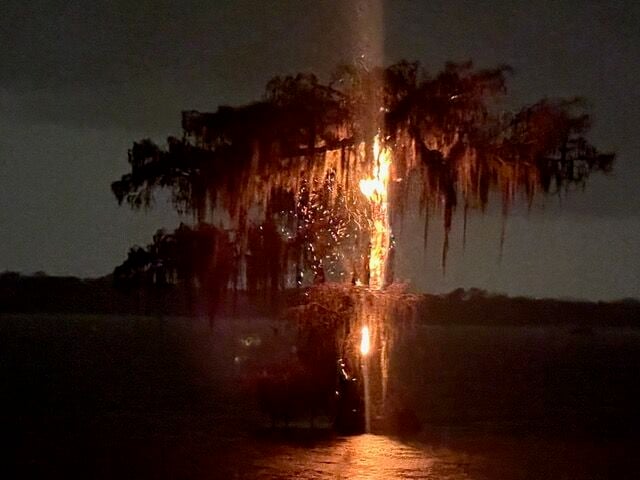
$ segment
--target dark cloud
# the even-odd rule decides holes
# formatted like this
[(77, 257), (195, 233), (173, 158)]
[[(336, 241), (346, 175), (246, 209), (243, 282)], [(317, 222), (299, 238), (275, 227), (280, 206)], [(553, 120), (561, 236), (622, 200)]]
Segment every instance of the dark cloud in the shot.
[(8, 5), (1, 39), (3, 44), (13, 46), (0, 52), (0, 85), (7, 91), (24, 99), (33, 120), (63, 123), (136, 127), (143, 122), (151, 123), (186, 108), (214, 108), (220, 103), (241, 103), (260, 96), (267, 80), (277, 74), (302, 70), (326, 72), (336, 63), (349, 60), (352, 54), (347, 10), (338, 8), (339, 2), (256, 2), (252, 1), (206, 2), (46, 2), (17, 3)]

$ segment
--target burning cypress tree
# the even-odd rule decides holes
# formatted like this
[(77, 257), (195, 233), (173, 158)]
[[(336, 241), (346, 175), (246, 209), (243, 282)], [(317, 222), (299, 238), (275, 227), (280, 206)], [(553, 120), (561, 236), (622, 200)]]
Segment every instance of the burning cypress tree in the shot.
[[(135, 143), (129, 152), (130, 172), (111, 185), (117, 200), (134, 208), (149, 207), (157, 190), (168, 189), (176, 209), (194, 215), (194, 231), (212, 229), (208, 224), (217, 223), (216, 239), (199, 260), (200, 278), (217, 278), (214, 292), (232, 288), (276, 292), (292, 287), (317, 285), (288, 313), (309, 331), (310, 326), (327, 328), (327, 342), (337, 354), (357, 362), (354, 346), (362, 326), (370, 326), (381, 402), (385, 398), (388, 358), (397, 323), (409, 319), (416, 299), (388, 286), (393, 283), (393, 228), (410, 209), (420, 209), (426, 222), (433, 213), (442, 213), (445, 238), (441, 260), (445, 262), (454, 209), (461, 203), (465, 209), (485, 209), (493, 190), (500, 193), (504, 213), (519, 196), (530, 203), (537, 193), (547, 193), (585, 183), (591, 172), (610, 172), (614, 155), (601, 153), (584, 138), (590, 123), (580, 99), (543, 100), (510, 113), (499, 110), (494, 99), (505, 94), (509, 67), (474, 69), (472, 63), (446, 64), (442, 71), (431, 76), (416, 63), (403, 61), (386, 68), (339, 67), (327, 84), (310, 73), (275, 78), (268, 83), (263, 100), (239, 107), (220, 107), (215, 113), (182, 112), (182, 137), (169, 137), (164, 148), (147, 139)], [(175, 268), (194, 278), (196, 270), (177, 263)], [(222, 273), (207, 276), (202, 270)]]
[(183, 112), (181, 138), (169, 137), (164, 148), (147, 139), (135, 143), (129, 153), (130, 172), (111, 185), (117, 200), (134, 208), (151, 206), (155, 190), (170, 190), (176, 210), (192, 213), (198, 225), (224, 218), (224, 229), (233, 232), (233, 241), (240, 253), (239, 284), (258, 283), (251, 276), (247, 254), (278, 258), (270, 288), (285, 286), (302, 277), (317, 282), (356, 278), (366, 284), (363, 262), (371, 236), (375, 203), (384, 202), (391, 228), (408, 208), (419, 207), (425, 215), (441, 208), (445, 232), (450, 230), (453, 212), (460, 202), (467, 208), (486, 208), (491, 190), (501, 192), (504, 211), (520, 194), (529, 202), (539, 192), (546, 193), (584, 182), (593, 171), (610, 171), (613, 155), (600, 153), (583, 138), (590, 124), (579, 100), (543, 100), (514, 113), (498, 111), (491, 100), (505, 93), (509, 67), (475, 71), (471, 64), (447, 64), (442, 72), (431, 77), (415, 63), (401, 62), (387, 68), (367, 71), (350, 66), (338, 67), (330, 83), (324, 85), (312, 74), (278, 77), (268, 82), (264, 100), (240, 107), (220, 107), (216, 113)]

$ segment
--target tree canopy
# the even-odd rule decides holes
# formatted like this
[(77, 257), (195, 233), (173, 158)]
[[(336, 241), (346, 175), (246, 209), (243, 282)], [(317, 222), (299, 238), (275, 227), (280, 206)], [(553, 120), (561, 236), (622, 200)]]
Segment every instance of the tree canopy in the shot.
[[(388, 67), (369, 70), (350, 65), (339, 66), (326, 84), (310, 73), (277, 77), (268, 82), (262, 100), (236, 107), (222, 106), (214, 113), (182, 112), (182, 136), (170, 136), (162, 147), (147, 139), (135, 142), (129, 152), (130, 172), (111, 184), (117, 201), (138, 209), (152, 206), (157, 190), (169, 190), (175, 209), (195, 216), (197, 228), (211, 232), (213, 222), (220, 240), (206, 256), (206, 268), (226, 272), (221, 281), (226, 285), (241, 285), (251, 288), (282, 288), (293, 282), (355, 279), (363, 275), (361, 266), (369, 238), (370, 208), (358, 189), (358, 181), (368, 176), (375, 161), (373, 145), (376, 135), (393, 154), (389, 200), (391, 223), (398, 222), (409, 208), (417, 208), (426, 216), (441, 211), (445, 233), (449, 232), (455, 207), (485, 209), (492, 191), (500, 193), (504, 212), (519, 195), (529, 203), (537, 193), (546, 194), (585, 183), (592, 172), (610, 172), (615, 155), (598, 151), (585, 137), (591, 124), (582, 99), (544, 99), (515, 111), (502, 110), (497, 99), (506, 94), (511, 68), (475, 69), (472, 63), (447, 63), (441, 71), (432, 75), (415, 62), (402, 61)], [(172, 235), (176, 238), (186, 231), (183, 226)]]

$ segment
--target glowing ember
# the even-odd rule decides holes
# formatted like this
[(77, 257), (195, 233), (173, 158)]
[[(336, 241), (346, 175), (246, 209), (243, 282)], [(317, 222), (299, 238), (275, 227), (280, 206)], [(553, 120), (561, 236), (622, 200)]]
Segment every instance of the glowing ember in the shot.
[(370, 275), (369, 286), (373, 289), (381, 289), (384, 285), (387, 258), (390, 242), (391, 230), (390, 226), (388, 202), (388, 189), (390, 176), (391, 152), (385, 146), (381, 145), (379, 134), (374, 138), (374, 161), (373, 178), (361, 180), (359, 184), (361, 192), (371, 201), (372, 211), (372, 220), (370, 237), (369, 268)]
[(361, 339), (360, 350), (361, 354), (365, 356), (369, 353), (370, 349), (370, 337), (369, 330), (368, 326), (363, 326), (361, 332)]

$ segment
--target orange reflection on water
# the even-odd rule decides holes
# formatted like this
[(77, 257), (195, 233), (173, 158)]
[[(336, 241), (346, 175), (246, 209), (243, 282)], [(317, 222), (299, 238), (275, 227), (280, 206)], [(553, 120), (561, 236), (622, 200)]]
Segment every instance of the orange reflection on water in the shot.
[(257, 478), (340, 479), (384, 480), (391, 479), (412, 479), (423, 478), (443, 480), (470, 480), (475, 478), (468, 470), (469, 458), (466, 454), (457, 453), (447, 449), (437, 449), (421, 444), (406, 443), (383, 435), (364, 434), (359, 436), (336, 438), (329, 441), (305, 446), (282, 445), (275, 456), (265, 457), (255, 465), (258, 469)]

